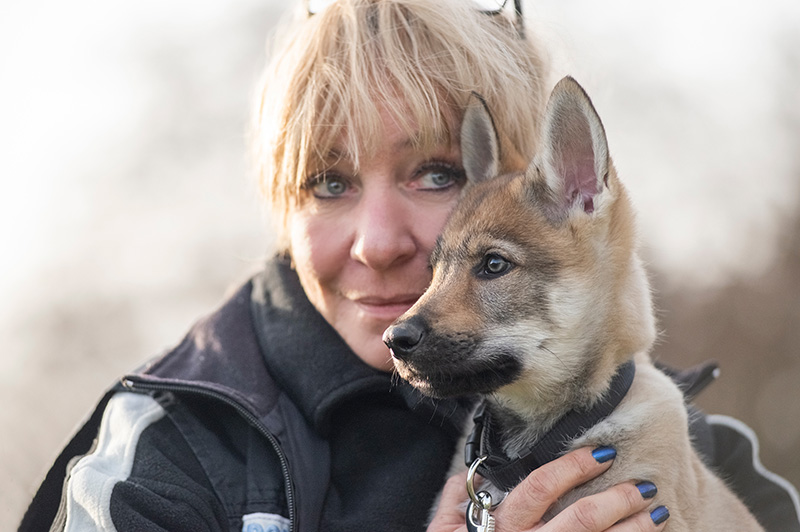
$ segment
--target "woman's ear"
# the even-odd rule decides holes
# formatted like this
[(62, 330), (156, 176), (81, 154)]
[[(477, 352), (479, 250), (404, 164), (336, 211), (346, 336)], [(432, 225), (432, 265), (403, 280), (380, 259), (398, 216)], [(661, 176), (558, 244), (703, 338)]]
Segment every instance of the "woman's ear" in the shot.
[(484, 100), (481, 96), (473, 92), (463, 117), (460, 143), (463, 163), (469, 186), (495, 177), (499, 172), (499, 141), (492, 117)]

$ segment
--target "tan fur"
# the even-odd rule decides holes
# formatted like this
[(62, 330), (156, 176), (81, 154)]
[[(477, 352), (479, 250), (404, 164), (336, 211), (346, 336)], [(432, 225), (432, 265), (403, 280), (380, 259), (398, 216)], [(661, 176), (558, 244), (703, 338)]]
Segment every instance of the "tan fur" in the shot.
[[(496, 144), (483, 149), (474, 139), (497, 138), (485, 109), (468, 111), (462, 130), (462, 144), (472, 152), (464, 154), (470, 185), (446, 226), (432, 258), (434, 273), (430, 289), (386, 334), (400, 376), (434, 397), (479, 392), (488, 398), (490, 407), (528, 422), (528, 427), (504, 440), (504, 452), (513, 457), (570, 409), (590, 406), (603, 395), (619, 365), (630, 359), (636, 360), (636, 377), (628, 394), (614, 412), (573, 443), (571, 447), (612, 445), (619, 455), (608, 472), (563, 497), (552, 510), (551, 516), (577, 499), (624, 481), (652, 480), (660, 490), (652, 503), (670, 508), (667, 531), (699, 531), (762, 530), (743, 504), (704, 466), (691, 446), (684, 398), (673, 382), (651, 364), (648, 353), (655, 339), (655, 322), (647, 278), (637, 254), (634, 209), (608, 155), (604, 131), (589, 98), (571, 77), (557, 84), (548, 107), (539, 154), (525, 171), (501, 176), (480, 175), (500, 166), (498, 161), (486, 160), (498, 152)], [(498, 275), (488, 270), (491, 257), (503, 259), (511, 268)]]

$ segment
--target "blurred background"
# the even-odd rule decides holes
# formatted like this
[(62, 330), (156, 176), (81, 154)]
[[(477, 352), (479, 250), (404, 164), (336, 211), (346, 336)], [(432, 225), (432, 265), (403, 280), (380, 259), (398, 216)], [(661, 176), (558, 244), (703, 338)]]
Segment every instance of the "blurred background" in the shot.
[[(194, 320), (211, 310), (268, 255), (271, 238), (248, 167), (246, 135), (256, 81), (266, 60), (266, 42), (289, 2), (274, 0), (143, 0), (132, 4), (91, 0), (13, 0), (0, 4), (0, 262), (0, 472), (0, 530), (12, 529), (59, 449), (105, 389), (122, 374), (177, 343)], [(679, 368), (716, 358), (723, 374), (698, 400), (705, 411), (736, 416), (758, 432), (764, 465), (800, 486), (800, 60), (800, 4), (795, 0), (676, 0), (669, 2), (539, 0), (525, 4), (531, 26), (550, 51), (555, 78), (571, 73), (588, 89), (604, 122), (617, 168), (639, 208), (642, 240), (655, 288), (662, 335), (654, 356)]]

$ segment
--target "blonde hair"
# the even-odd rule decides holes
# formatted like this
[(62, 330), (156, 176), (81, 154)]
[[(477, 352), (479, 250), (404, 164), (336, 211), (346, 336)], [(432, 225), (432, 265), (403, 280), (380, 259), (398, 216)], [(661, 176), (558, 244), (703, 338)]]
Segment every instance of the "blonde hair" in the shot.
[(291, 207), (302, 199), (304, 181), (325, 168), (326, 158), (336, 142), (344, 138), (344, 149), (357, 168), (359, 159), (373, 152), (381, 139), (381, 110), (387, 110), (421, 150), (429, 150), (444, 139), (455, 141), (459, 132), (450, 130), (458, 125), (471, 92), (477, 92), (487, 101), (503, 139), (501, 149), (530, 159), (536, 141), (541, 114), (546, 98), (546, 74), (542, 55), (532, 42), (521, 38), (509, 17), (480, 13), (466, 0), (338, 0), (313, 17), (304, 16), (287, 28), (262, 81), (254, 134), (256, 163), (260, 186), (275, 221), (278, 250), (288, 251), (287, 222)]

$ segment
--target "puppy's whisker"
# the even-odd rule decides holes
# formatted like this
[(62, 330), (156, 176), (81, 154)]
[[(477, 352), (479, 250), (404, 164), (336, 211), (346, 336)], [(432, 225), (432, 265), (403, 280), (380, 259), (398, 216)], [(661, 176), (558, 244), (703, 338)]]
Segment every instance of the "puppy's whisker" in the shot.
[(553, 351), (549, 348), (542, 344), (537, 347), (549, 353), (558, 360), (558, 362), (562, 365), (564, 369), (569, 369), (568, 367), (560, 357)]
[(399, 374), (398, 370), (395, 368), (393, 368), (391, 373), (390, 384), (390, 389), (396, 388), (396, 387), (400, 385), (402, 381), (402, 377)]
[[(436, 417), (438, 410), (439, 403), (435, 401), (434, 406), (434, 408), (429, 420), (429, 425), (433, 422)], [(441, 416), (440, 421), (439, 423), (440, 427), (444, 425), (444, 421), (447, 416), (448, 415), (443, 415), (445, 416)]]

